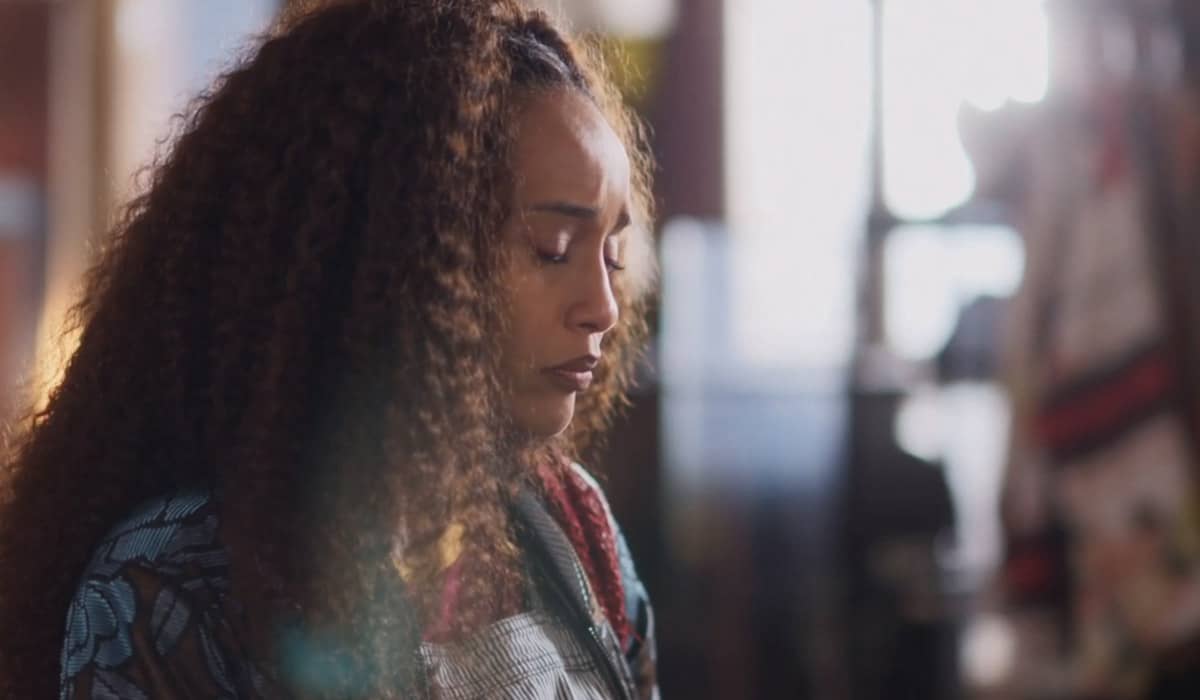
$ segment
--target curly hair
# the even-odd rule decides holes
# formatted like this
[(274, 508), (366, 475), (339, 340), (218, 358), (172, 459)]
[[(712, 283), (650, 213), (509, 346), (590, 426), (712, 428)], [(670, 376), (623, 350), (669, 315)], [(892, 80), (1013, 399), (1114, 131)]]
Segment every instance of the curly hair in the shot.
[[(44, 409), (30, 412), (7, 445), (0, 478), (0, 630), (0, 696), (28, 698), (54, 695), (65, 611), (97, 538), (136, 504), (174, 488), (203, 483), (218, 493), (235, 594), (247, 609), (255, 659), (270, 670), (279, 664), (278, 626), (289, 621), (330, 640), (348, 658), (361, 695), (391, 698), (412, 679), (389, 652), (421, 627), (439, 591), (429, 567), (438, 539), (452, 521), (463, 525), (462, 601), (456, 633), (474, 630), (514, 606), (523, 579), (504, 502), (541, 464), (561, 462), (593, 445), (621, 404), (645, 330), (643, 311), (649, 286), (650, 162), (644, 133), (607, 78), (595, 47), (566, 38), (543, 16), (508, 0), (325, 0), (285, 15), (254, 51), (195, 101), (169, 151), (152, 167), (146, 192), (128, 204), (90, 270), (70, 323), (80, 340)], [(634, 217), (643, 247), (617, 288), (620, 322), (604, 339), (605, 357), (567, 435), (544, 445), (523, 440), (505, 420), (493, 342), (506, 323), (499, 230), (509, 213), (510, 153), (521, 94), (536, 89), (577, 89), (592, 98), (624, 141), (633, 165)], [(394, 565), (397, 549), (417, 573), (401, 582)]]

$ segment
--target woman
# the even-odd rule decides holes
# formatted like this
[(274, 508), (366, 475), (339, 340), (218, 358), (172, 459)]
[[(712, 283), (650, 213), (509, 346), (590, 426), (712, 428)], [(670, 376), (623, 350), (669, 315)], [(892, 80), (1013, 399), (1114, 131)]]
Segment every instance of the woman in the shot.
[(0, 696), (59, 697), (625, 697), (655, 694), (649, 606), (602, 496), (573, 458), (591, 445), (620, 402), (643, 331), (642, 307), (650, 276), (648, 158), (634, 122), (586, 52), (511, 0), (324, 1), (285, 20), (248, 61), (225, 76), (199, 104), (143, 196), (133, 202), (90, 275), (76, 315), (81, 341), (50, 401), (12, 445), (0, 495)]

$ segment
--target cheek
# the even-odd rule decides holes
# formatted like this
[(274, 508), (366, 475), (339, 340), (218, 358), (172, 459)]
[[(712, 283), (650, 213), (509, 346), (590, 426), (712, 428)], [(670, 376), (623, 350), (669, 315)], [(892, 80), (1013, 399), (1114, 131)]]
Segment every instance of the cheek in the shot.
[(526, 370), (538, 362), (540, 351), (551, 331), (552, 312), (552, 298), (547, 292), (546, 285), (539, 279), (536, 271), (516, 270), (514, 275), (510, 275), (507, 334), (504, 344), (504, 351), (508, 357), (506, 364), (513, 372)]
[(547, 350), (554, 332), (553, 325), (544, 303), (533, 302), (525, 305), (521, 313), (517, 315), (512, 324), (512, 342), (514, 347), (518, 349), (525, 364), (535, 364), (546, 359)]

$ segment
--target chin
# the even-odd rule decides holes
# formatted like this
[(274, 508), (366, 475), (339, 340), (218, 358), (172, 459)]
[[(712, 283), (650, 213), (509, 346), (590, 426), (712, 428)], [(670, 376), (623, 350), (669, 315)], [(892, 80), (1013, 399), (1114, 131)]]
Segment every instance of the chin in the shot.
[(517, 422), (520, 428), (526, 431), (534, 437), (546, 439), (555, 437), (563, 433), (570, 424), (574, 414), (575, 403), (573, 394), (566, 399), (552, 402), (547, 401), (539, 402), (535, 405), (528, 405), (517, 411)]

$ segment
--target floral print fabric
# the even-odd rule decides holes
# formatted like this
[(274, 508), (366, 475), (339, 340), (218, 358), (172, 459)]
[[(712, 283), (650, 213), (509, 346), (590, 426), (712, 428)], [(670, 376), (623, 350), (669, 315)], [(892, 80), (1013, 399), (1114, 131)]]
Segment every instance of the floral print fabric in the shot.
[(218, 518), (209, 506), (210, 493), (191, 490), (151, 501), (140, 508), (102, 539), (69, 608), (61, 663), (60, 700), (83, 698), (244, 697), (253, 687), (252, 670), (237, 660), (244, 657), (227, 609), (228, 555), (217, 539)]

